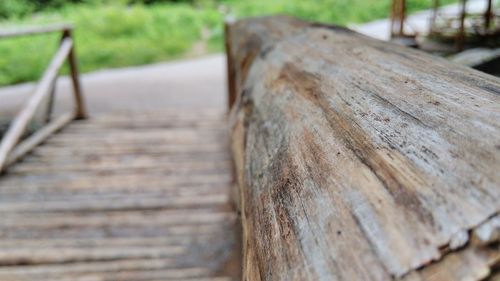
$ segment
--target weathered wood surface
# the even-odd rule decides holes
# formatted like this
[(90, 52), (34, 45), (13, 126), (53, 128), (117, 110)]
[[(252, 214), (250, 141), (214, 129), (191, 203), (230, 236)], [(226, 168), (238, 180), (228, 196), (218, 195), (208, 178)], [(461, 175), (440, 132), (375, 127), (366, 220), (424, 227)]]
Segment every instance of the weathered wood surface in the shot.
[(42, 26), (22, 27), (24, 28), (10, 29), (11, 30), (4, 29), (0, 30), (0, 39), (6, 39), (4, 38), (32, 35), (63, 31), (68, 30), (72, 30), (73, 26), (69, 24), (54, 24), (52, 25)]
[[(74, 44), (72, 37), (72, 27), (68, 25), (51, 25), (53, 26), (26, 28), (10, 32), (4, 32), (0, 31), (0, 39), (7, 37), (31, 35), (50, 32), (59, 31), (63, 32), (59, 47), (36, 87), (32, 95), (27, 101), (25, 105), (12, 121), (7, 131), (0, 141), (0, 173), (4, 172), (8, 166), (19, 160), (26, 154), (52, 134), (71, 121), (69, 117), (76, 119), (84, 119), (87, 117), (86, 108), (80, 83)], [(75, 101), (75, 111), (50, 123), (58, 74), (63, 63), (68, 60)], [(47, 123), (43, 130), (31, 139), (24, 141), (21, 147), (16, 147), (25, 133), (29, 124), (41, 109), (43, 107), (43, 122)]]
[(74, 44), (72, 38), (65, 38), (62, 42), (57, 52), (50, 63), (34, 92), (23, 108), (14, 119), (4, 137), (0, 141), (0, 173), (6, 168), (9, 157), (10, 154), (25, 132), (29, 123), (35, 115), (40, 105), (50, 92), (53, 82), (62, 66), (72, 49)]
[(12, 281), (77, 280), (93, 281), (194, 280), (229, 281), (238, 278), (237, 238), (236, 215), (232, 207), (229, 194), (232, 180), (227, 143), (225, 112), (208, 110), (194, 114), (187, 112), (120, 114), (94, 117), (88, 120), (74, 122), (52, 137), (20, 162), (10, 167), (7, 174), (0, 178), (0, 280)]
[(249, 280), (478, 280), (499, 278), (500, 142), (500, 83), (498, 79), (414, 50), (371, 39), (342, 28), (304, 22), (285, 17), (266, 17), (239, 21), (229, 26), (227, 37), (233, 72), (236, 101), (231, 113), (232, 145), (240, 191), (244, 244), (244, 279)]
[(67, 113), (60, 116), (54, 121), (50, 122), (39, 130), (34, 133), (29, 137), (21, 142), (15, 147), (13, 149), (7, 160), (6, 165), (9, 166), (20, 160), (37, 146), (44, 142), (47, 138), (58, 131), (73, 120), (75, 119), (75, 115), (72, 113)]

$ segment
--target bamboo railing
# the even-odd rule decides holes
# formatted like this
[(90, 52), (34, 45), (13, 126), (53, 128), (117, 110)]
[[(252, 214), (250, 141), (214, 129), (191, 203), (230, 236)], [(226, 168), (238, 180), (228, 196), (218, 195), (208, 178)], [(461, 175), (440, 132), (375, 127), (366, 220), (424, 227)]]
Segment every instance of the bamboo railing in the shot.
[[(56, 132), (74, 119), (83, 119), (87, 116), (80, 84), (72, 34), (73, 27), (69, 25), (54, 25), (50, 26), (28, 28), (6, 31), (0, 31), (0, 39), (30, 35), (34, 35), (55, 32), (62, 32), (62, 37), (58, 49), (37, 85), (33, 93), (24, 106), (12, 121), (8, 129), (0, 143), (0, 173), (4, 172), (12, 164), (16, 162), (38, 145), (42, 143), (52, 134)], [(54, 120), (49, 120), (52, 113), (52, 105), (54, 97), (56, 81), (60, 70), (66, 60), (68, 61), (70, 70), (70, 76), (73, 88), (75, 103), (75, 110), (64, 114)], [(22, 140), (28, 126), (38, 110), (44, 101), (48, 101), (47, 109), (44, 114), (45, 125), (27, 138)]]

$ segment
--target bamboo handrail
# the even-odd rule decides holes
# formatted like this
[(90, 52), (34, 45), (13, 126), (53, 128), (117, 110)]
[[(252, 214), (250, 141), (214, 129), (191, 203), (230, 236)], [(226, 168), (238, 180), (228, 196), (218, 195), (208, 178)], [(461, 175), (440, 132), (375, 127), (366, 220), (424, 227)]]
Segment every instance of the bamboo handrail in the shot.
[[(56, 25), (52, 26), (36, 28), (30, 28), (14, 31), (0, 31), (0, 39), (8, 37), (37, 34), (58, 31), (63, 31), (62, 39), (58, 50), (52, 59), (48, 67), (36, 87), (32, 95), (25, 105), (10, 124), (9, 128), (0, 143), (0, 173), (5, 171), (7, 167), (15, 162), (45, 140), (49, 136), (61, 128), (71, 120), (86, 118), (86, 113), (81, 88), (79, 83), (78, 72), (74, 50), (74, 43), (71, 37), (71, 27), (68, 25)], [(19, 145), (19, 142), (40, 105), (47, 97), (53, 99), (55, 81), (62, 66), (67, 59), (69, 63), (71, 76), (76, 104), (75, 111), (48, 124), (37, 133), (28, 138)], [(46, 117), (51, 115), (51, 105)]]

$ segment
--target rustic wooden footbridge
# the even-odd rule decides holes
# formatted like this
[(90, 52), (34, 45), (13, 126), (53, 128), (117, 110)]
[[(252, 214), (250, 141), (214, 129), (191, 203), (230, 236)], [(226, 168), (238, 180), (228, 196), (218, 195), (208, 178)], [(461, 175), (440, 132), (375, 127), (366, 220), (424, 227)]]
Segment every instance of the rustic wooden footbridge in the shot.
[[(59, 49), (30, 99), (14, 120), (2, 140), (0, 148), (0, 169), (5, 173), (0, 178), (0, 281), (82, 280), (91, 281), (176, 280), (235, 280), (235, 272), (238, 272), (236, 215), (229, 199), (232, 179), (225, 118), (225, 112), (205, 110), (195, 112), (185, 111), (119, 113), (93, 116), (87, 114), (78, 75), (70, 26), (54, 26), (0, 34), (0, 38), (51, 32), (63, 32)], [(75, 110), (53, 118), (51, 114), (55, 83), (59, 70), (67, 58), (69, 63), (75, 101)], [(25, 133), (34, 118), (46, 124), (26, 137)]]
[[(0, 280), (79, 280), (84, 281), (185, 280), (367, 280), (441, 281), (468, 280), (500, 280), (500, 79), (409, 48), (368, 38), (344, 28), (279, 16), (248, 19), (226, 24), (229, 118), (226, 112), (194, 109), (124, 113), (88, 116), (79, 83), (70, 27), (55, 27), (12, 33), (0, 33), (0, 37), (59, 31), (63, 33), (60, 48), (27, 105), (13, 121), (0, 146), (0, 229)], [(54, 83), (58, 71), (68, 57), (76, 109), (55, 119), (51, 117)], [(45, 125), (26, 136), (31, 119), (40, 118)]]

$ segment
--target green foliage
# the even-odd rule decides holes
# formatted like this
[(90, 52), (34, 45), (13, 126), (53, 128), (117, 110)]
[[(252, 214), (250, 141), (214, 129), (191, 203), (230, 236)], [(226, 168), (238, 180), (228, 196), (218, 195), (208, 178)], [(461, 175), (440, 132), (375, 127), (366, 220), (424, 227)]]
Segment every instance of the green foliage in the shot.
[[(222, 21), (222, 15), (214, 10), (200, 10), (186, 4), (177, 4), (146, 6), (140, 5), (127, 6), (117, 5), (101, 5), (98, 10), (94, 5), (81, 4), (83, 5), (68, 5), (56, 10), (47, 11), (28, 19), (13, 19), (3, 24), (3, 27), (26, 25), (40, 25), (53, 22), (72, 22), (75, 26), (75, 38), (78, 60), (80, 67), (83, 72), (99, 69), (144, 64), (182, 57), (200, 37), (202, 27), (213, 29)], [(0, 40), (0, 85), (3, 85), (38, 79), (57, 47), (58, 35), (39, 35), (35, 36)]]
[(78, 3), (84, 3), (96, 6), (104, 4), (108, 5), (117, 4), (133, 5), (138, 4), (144, 4), (146, 5), (164, 3), (188, 3), (192, 4), (204, 0), (0, 0), (0, 18), (22, 17), (31, 13), (41, 11), (60, 8), (66, 5)]
[(19, 17), (32, 13), (35, 9), (35, 5), (34, 5), (27, 0), (1, 0), (0, 3), (0, 18)]
[[(231, 8), (232, 12), (239, 17), (254, 16), (265, 14), (286, 14), (300, 17), (309, 20), (323, 22), (333, 22), (337, 24), (358, 23), (381, 18), (388, 17), (390, 9), (391, 0), (329, 0), (301, 1), (297, 0), (293, 1), (287, 0), (259, 0), (245, 1), (227, 0), (222, 2), (226, 5)], [(407, 7), (410, 12), (432, 7), (433, 0), (407, 0)], [(443, 0), (442, 4), (450, 3), (457, 1), (451, 0)]]
[(59, 8), (65, 5), (72, 3), (78, 3), (84, 0), (0, 0), (0, 18), (5, 18), (22, 17), (30, 14), (34, 12), (46, 9), (55, 8)]
[[(367, 21), (388, 16), (390, 0), (256, 0), (248, 1), (226, 0), (47, 0), (0, 0), (0, 17), (9, 17), (0, 23), (0, 28), (25, 25), (41, 25), (49, 23), (70, 22), (76, 26), (75, 37), (78, 60), (82, 71), (86, 72), (98, 69), (144, 64), (183, 57), (190, 53), (191, 47), (202, 39), (202, 30), (209, 30), (210, 38), (205, 38), (206, 52), (217, 52), (222, 50), (223, 34), (223, 18), (229, 14), (239, 17), (253, 16), (265, 14), (288, 14), (310, 20), (342, 24)], [(54, 34), (1, 40), (0, 46), (0, 85), (4, 85), (38, 79), (55, 51), (58, 43), (58, 35)], [(429, 7), (432, 0), (409, 0), (409, 8), (413, 10)]]

